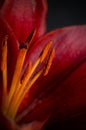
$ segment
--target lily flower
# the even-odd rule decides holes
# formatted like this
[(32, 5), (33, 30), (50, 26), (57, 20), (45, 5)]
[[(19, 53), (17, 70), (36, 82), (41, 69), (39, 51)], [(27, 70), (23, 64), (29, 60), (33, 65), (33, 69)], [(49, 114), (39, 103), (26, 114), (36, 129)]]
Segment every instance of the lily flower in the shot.
[[(78, 117), (84, 117), (86, 110), (85, 111), (86, 103), (86, 25), (81, 25), (61, 28), (59, 29), (53, 30), (49, 33), (45, 33), (46, 28), (46, 24), (47, 4), (45, 0), (11, 0), (1, 0), (0, 3), (0, 69), (1, 67), (0, 74), (0, 129), (17, 130), (40, 130), (45, 129), (50, 126), (51, 126), (55, 129), (54, 125), (58, 123), (63, 122), (70, 119), (74, 119)], [(57, 124), (57, 128), (60, 126)]]

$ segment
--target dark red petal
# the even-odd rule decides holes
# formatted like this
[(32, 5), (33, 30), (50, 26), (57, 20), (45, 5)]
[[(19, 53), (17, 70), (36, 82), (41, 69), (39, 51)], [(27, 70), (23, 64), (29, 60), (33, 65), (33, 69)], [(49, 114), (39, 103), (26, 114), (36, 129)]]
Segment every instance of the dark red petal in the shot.
[(41, 1), (37, 0), (36, 1), (36, 5), (35, 9), (36, 7), (35, 14), (35, 20), (36, 18), (35, 24), (36, 30), (37, 28), (37, 33), (38, 37), (44, 34), (44, 33), (46, 29), (46, 19), (47, 9), (47, 5), (46, 0), (39, 0)]
[(46, 121), (39, 122), (41, 121), (34, 121), (28, 124), (24, 124), (26, 125), (21, 126), (19, 130), (42, 130), (43, 126), (45, 122)]
[[(26, 101), (29, 100), (29, 105), (27, 110), (29, 111), (27, 115), (23, 118), (22, 119), (23, 123), (26, 122), (33, 120), (42, 120), (46, 118), (48, 116), (50, 116), (53, 121), (58, 120), (58, 121), (66, 119), (81, 113), (85, 108), (86, 104), (85, 99), (86, 101), (86, 93), (85, 95), (86, 89), (86, 63), (85, 65), (86, 57), (86, 26), (84, 25), (82, 26), (75, 26), (64, 28), (59, 29), (50, 33), (46, 35), (42, 38), (33, 46), (28, 55), (28, 58), (32, 60), (33, 62), (37, 58), (44, 46), (49, 40), (53, 40), (54, 44), (53, 47), (55, 47), (56, 53), (55, 57), (54, 58), (53, 63), (48, 75), (45, 77), (40, 77), (40, 78), (34, 85), (27, 96)], [(31, 104), (31, 103), (32, 102), (32, 107)], [(30, 108), (31, 106), (32, 108), (31, 107), (31, 111)]]
[(19, 125), (15, 124), (15, 122), (6, 117), (0, 113), (0, 130), (42, 130), (40, 129), (44, 126), (42, 125), (47, 121), (40, 122), (36, 121), (30, 122), (32, 123), (21, 125), (23, 126), (17, 126)]
[(25, 41), (32, 30), (34, 27), (37, 31), (37, 33), (36, 38), (43, 34), (45, 31), (45, 21), (47, 9), (46, 5), (46, 1), (44, 0), (39, 0), (41, 1), (36, 0), (32, 1), (34, 0), (14, 0), (16, 1), (10, 0), (6, 0), (3, 5), (2, 10), (1, 8), (1, 13), (2, 17), (6, 20), (13, 30), (13, 31), (18, 39), (20, 41), (18, 42)]
[(19, 130), (16, 124), (13, 124), (15, 123), (0, 113), (0, 130)]

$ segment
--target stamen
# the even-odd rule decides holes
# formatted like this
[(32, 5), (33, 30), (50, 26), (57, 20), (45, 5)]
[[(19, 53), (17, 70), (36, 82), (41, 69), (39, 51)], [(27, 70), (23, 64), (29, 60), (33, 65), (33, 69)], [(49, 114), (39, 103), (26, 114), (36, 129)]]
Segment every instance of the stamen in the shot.
[[(32, 61), (29, 61), (29, 62), (22, 77), (21, 78), (21, 74), (23, 67), (26, 56), (28, 50), (31, 45), (33, 39), (35, 35), (36, 31), (34, 28), (31, 33), (27, 39), (25, 43), (20, 44), (19, 53), (17, 59), (15, 68), (14, 73), (11, 84), (10, 90), (8, 94), (8, 95), (7, 94), (7, 38), (6, 36), (3, 42), (2, 53), (2, 55), (1, 68), (3, 76), (3, 92), (2, 107), (4, 108), (3, 113), (7, 116), (12, 119), (14, 119), (23, 100), (25, 96), (28, 92), (37, 79), (39, 78), (42, 73), (44, 76), (47, 75), (51, 66), (53, 58), (55, 54), (55, 49), (50, 49), (52, 44), (52, 41), (49, 41), (44, 48), (42, 52), (39, 56), (38, 58), (32, 66)], [(47, 63), (46, 68), (44, 64), (43, 63), (43, 67), (37, 72), (35, 71), (38, 66), (43, 62), (46, 61), (47, 59)], [(6, 95), (8, 98), (6, 102)], [(4, 104), (5, 102), (5, 106)], [(34, 73), (35, 72), (37, 73)]]
[[(26, 80), (26, 76), (27, 78), (29, 73), (30, 73), (32, 67), (32, 63), (31, 60), (28, 64), (28, 65), (23, 76), (21, 80), (22, 81), (18, 83), (16, 89), (16, 90), (13, 97), (12, 101), (10, 105), (10, 109), (9, 109), (7, 114), (10, 115), (10, 111), (13, 111), (11, 109), (13, 108), (15, 100), (19, 94), (20, 93), (20, 89), (23, 88), (22, 85), (22, 83)], [(22, 89), (22, 91), (23, 91), (23, 90)]]
[(7, 44), (8, 36), (6, 35), (2, 43), (2, 54), (1, 67), (3, 79), (3, 87), (2, 100), (2, 111), (3, 109), (5, 106), (4, 106), (6, 102), (7, 88)]
[(35, 35), (36, 31), (34, 28), (31, 33), (27, 39), (26, 42), (21, 45), (20, 43), (20, 48), (18, 56), (16, 65), (15, 70), (13, 77), (13, 78), (12, 82), (11, 87), (8, 98), (7, 106), (6, 110), (7, 109), (8, 112), (9, 110), (9, 109), (11, 102), (13, 96), (16, 90), (16, 87), (19, 87), (17, 86), (20, 76), (22, 70), (26, 55), (27, 51), (28, 50), (33, 39)]
[[(12, 101), (13, 102), (12, 105), (10, 106), (10, 112), (8, 113), (10, 115), (11, 112), (14, 107), (16, 103), (21, 96), (21, 95), (23, 92), (31, 76), (32, 76), (32, 75), (38, 65), (39, 65), (40, 62), (40, 58), (37, 59), (37, 61), (35, 63), (32, 68), (31, 71), (29, 73), (27, 73), (27, 75), (24, 77), (24, 80), (22, 80), (21, 88), (19, 92), (18, 95), (16, 95), (16, 97), (14, 98), (15, 99), (15, 102)], [(12, 106), (12, 107), (11, 107)], [(11, 108), (12, 108), (12, 109)]]
[(47, 75), (51, 66), (53, 58), (54, 58), (55, 53), (55, 49), (53, 48), (51, 51), (47, 64), (47, 66), (45, 70), (44, 75), (45, 77)]
[(7, 112), (6, 115), (8, 115), (10, 118), (10, 114), (14, 105), (16, 98), (20, 91), (21, 87), (21, 83), (19, 82), (18, 81), (16, 89), (13, 96), (11, 100), (11, 102), (9, 106), (9, 109), (5, 112)]
[(42, 70), (38, 72), (30, 82), (25, 89), (21, 94), (21, 95), (17, 101), (14, 107), (13, 108), (12, 112), (11, 110), (12, 114), (11, 112), (11, 118), (14, 119), (14, 117), (15, 117), (19, 107), (24, 98), (26, 94), (32, 86), (37, 79), (38, 79), (41, 74), (42, 74), (43, 70)]
[(31, 72), (32, 67), (32, 63), (31, 60), (28, 64), (28, 65), (22, 77), (21, 82), (22, 84), (28, 74)]
[[(7, 105), (7, 111), (9, 109), (8, 106), (9, 107), (11, 100), (16, 89), (16, 86), (20, 76), (22, 69), (25, 58), (27, 50), (28, 49), (23, 48), (19, 50), (19, 54), (18, 55), (15, 69), (13, 77), (11, 86), (8, 99)], [(22, 59), (22, 60), (21, 61), (21, 59)]]
[(28, 49), (31, 45), (33, 39), (34, 39), (36, 32), (36, 31), (37, 30), (33, 29), (26, 41), (25, 44), (26, 42), (26, 46), (28, 43)]
[[(9, 114), (10, 116), (12, 112), (15, 107), (16, 106), (17, 107), (16, 103), (17, 105), (17, 103), (19, 99), (23, 99), (21, 98), (20, 98), (27, 84), (27, 83), (31, 77), (33, 73), (37, 67), (45, 58), (51, 46), (52, 42), (53, 41), (48, 42), (44, 49), (42, 53), (33, 66), (33, 68), (31, 65), (31, 72), (30, 70), (30, 66), (28, 66), (22, 80), (21, 81), (21, 90), (19, 90), (18, 96), (17, 93), (15, 97), (14, 95), (14, 101), (16, 98), (15, 104), (13, 100), (12, 103), (10, 107), (10, 111)], [(29, 63), (29, 65), (30, 65), (30, 64)], [(14, 112), (13, 111), (13, 113), (14, 113)]]
[[(13, 108), (13, 111), (11, 111), (12, 113), (12, 118), (14, 118), (15, 117), (19, 107), (26, 94), (32, 86), (34, 83), (39, 77), (43, 72), (43, 68), (42, 70), (38, 72), (30, 82), (27, 87), (26, 87), (24, 91), (22, 91), (20, 97), (18, 98), (16, 103)], [(54, 57), (55, 53), (55, 49), (53, 48), (51, 51), (48, 61), (46, 69), (44, 72), (44, 76), (46, 76), (48, 73), (52, 63), (52, 61)]]
[(21, 94), (25, 88), (26, 85), (32, 75), (36, 68), (39, 64), (40, 62), (40, 57), (35, 63), (32, 68), (30, 72), (26, 74), (26, 75), (22, 81), (20, 93), (19, 91), (19, 95), (17, 95), (16, 100), (17, 102), (17, 99)]
[(41, 58), (41, 63), (43, 61), (48, 53), (49, 50), (52, 44), (52, 41), (49, 41), (46, 45), (42, 53)]

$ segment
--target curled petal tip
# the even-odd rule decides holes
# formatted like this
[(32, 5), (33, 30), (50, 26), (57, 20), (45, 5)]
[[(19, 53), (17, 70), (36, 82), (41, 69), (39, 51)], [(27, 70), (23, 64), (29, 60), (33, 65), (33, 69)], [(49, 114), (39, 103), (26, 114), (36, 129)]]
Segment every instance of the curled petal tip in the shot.
[(47, 8), (46, 6), (47, 4), (45, 0), (44, 1), (42, 0), (38, 1), (38, 0), (31, 1), (33, 0), (21, 0), (17, 1), (17, 0), (14, 1), (10, 0), (5, 0), (7, 1), (1, 2), (1, 6), (3, 2), (3, 4), (3, 5), (1, 9), (0, 14), (7, 22), (12, 29), (19, 41), (20, 42), (25, 41), (28, 36), (34, 27), (35, 29), (36, 27), (37, 33), (36, 31), (36, 36), (34, 40), (44, 34), (45, 30), (46, 26), (45, 28), (46, 18), (46, 8)]

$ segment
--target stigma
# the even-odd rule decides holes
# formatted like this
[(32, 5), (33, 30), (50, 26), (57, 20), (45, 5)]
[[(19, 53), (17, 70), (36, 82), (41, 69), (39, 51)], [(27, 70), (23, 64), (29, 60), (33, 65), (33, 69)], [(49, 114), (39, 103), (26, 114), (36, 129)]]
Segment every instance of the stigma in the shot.
[[(33, 29), (31, 33), (27, 39), (25, 43), (21, 43), (19, 47), (19, 51), (18, 54), (14, 71), (9, 92), (8, 93), (8, 89), (7, 80), (9, 80), (7, 76), (8, 75), (7, 68), (7, 63), (8, 43), (8, 36), (6, 35), (3, 40), (2, 43), (2, 52), (1, 67), (3, 83), (2, 98), (2, 109), (1, 107), (3, 114), (4, 114), (9, 118), (15, 120), (17, 113), (21, 104), (24, 99), (24, 98), (31, 88), (36, 81), (41, 75), (46, 76), (48, 73), (52, 64), (53, 59), (55, 54), (55, 50), (52, 46), (53, 42), (52, 41), (48, 41), (41, 52), (39, 56), (36, 60), (34, 64), (33, 64), (31, 60), (30, 61), (29, 60), (24, 72), (23, 73), (21, 77), (21, 75), (23, 68), (26, 56), (29, 49), (31, 45), (31, 43), (35, 35), (35, 29)], [(37, 69), (43, 62), (43, 66), (40, 70), (36, 71)], [(36, 72), (35, 74), (33, 73)]]

